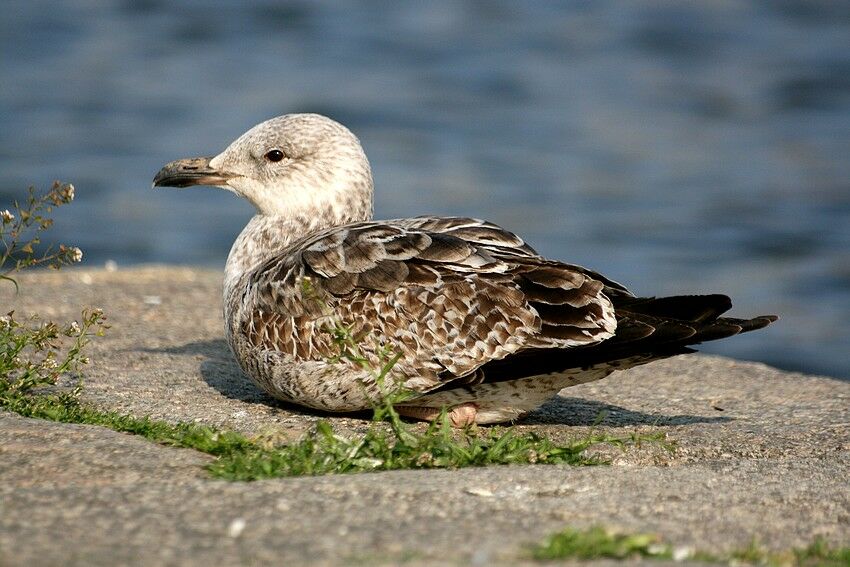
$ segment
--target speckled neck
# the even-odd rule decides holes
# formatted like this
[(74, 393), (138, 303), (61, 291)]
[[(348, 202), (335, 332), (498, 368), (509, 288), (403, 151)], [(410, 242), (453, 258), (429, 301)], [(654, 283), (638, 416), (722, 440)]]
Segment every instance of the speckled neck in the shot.
[(311, 215), (302, 214), (293, 216), (256, 214), (248, 223), (236, 239), (231, 249), (226, 262), (224, 280), (225, 299), (242, 276), (263, 262), (280, 253), (295, 241), (315, 232), (331, 227), (372, 219), (372, 206), (371, 199), (366, 203), (353, 204), (349, 209), (337, 209), (341, 214), (333, 214), (333, 211), (324, 211)]

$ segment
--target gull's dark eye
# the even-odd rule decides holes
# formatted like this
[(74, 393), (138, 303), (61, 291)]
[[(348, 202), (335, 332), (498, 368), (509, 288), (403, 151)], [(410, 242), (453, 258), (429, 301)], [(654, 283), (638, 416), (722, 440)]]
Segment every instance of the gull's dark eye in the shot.
[(283, 152), (277, 149), (273, 149), (268, 152), (264, 155), (265, 159), (271, 162), (277, 162), (281, 161), (284, 157)]

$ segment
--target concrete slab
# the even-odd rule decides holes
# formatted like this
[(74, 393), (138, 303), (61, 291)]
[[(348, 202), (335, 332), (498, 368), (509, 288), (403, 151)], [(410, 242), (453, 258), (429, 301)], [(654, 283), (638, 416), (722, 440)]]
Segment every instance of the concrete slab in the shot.
[[(747, 545), (753, 537), (776, 549), (805, 545), (819, 535), (836, 544), (850, 541), (850, 383), (716, 357), (689, 355), (616, 374), (603, 381), (571, 388), (518, 425), (559, 440), (595, 429), (617, 433), (663, 430), (679, 448), (672, 454), (653, 446), (613, 454), (614, 466), (585, 468), (553, 466), (499, 467), (453, 471), (410, 471), (236, 483), (209, 480), (202, 467), (211, 457), (191, 451), (158, 446), (138, 438), (95, 427), (50, 423), (0, 413), (0, 565), (198, 565), (519, 563), (526, 557), (524, 546), (566, 526), (606, 525), (630, 531), (657, 532), (668, 542), (717, 552)], [(107, 336), (92, 343), (84, 397), (98, 407), (174, 421), (196, 421), (256, 434), (297, 437), (323, 416), (273, 401), (241, 376), (223, 341), (220, 301), (220, 274), (206, 270), (153, 266), (113, 272), (77, 270), (25, 275), (20, 296), (0, 287), (0, 303), (14, 307), (19, 316), (35, 311), (56, 321), (78, 317), (80, 306), (103, 307), (113, 325)], [(340, 431), (361, 431), (369, 425), (362, 417), (333, 417)]]

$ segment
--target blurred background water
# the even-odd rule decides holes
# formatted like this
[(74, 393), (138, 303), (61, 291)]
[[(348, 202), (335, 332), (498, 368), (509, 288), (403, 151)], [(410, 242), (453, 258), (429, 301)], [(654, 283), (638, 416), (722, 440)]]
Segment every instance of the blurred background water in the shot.
[(468, 215), (490, 219), (522, 234), (542, 253), (598, 269), (642, 294), (723, 291), (734, 297), (737, 315), (777, 313), (784, 318), (768, 330), (705, 346), (705, 351), (765, 362), (784, 368), (850, 378), (850, 1), (711, 2), (647, 1), (530, 2), (486, 1), (395, 2), (85, 1), (5, 0), (0, 18), (0, 210), (32, 183), (45, 189), (54, 178), (75, 183), (78, 202), (60, 212), (52, 238), (83, 247), (88, 266), (163, 262), (222, 267), (229, 245), (253, 212), (249, 205), (224, 192), (204, 188), (151, 191), (150, 180), (164, 163), (178, 157), (214, 154), (253, 124), (286, 112), (309, 111), (330, 115), (358, 133), (372, 162), (377, 188), (376, 215), (383, 218), (424, 214)]

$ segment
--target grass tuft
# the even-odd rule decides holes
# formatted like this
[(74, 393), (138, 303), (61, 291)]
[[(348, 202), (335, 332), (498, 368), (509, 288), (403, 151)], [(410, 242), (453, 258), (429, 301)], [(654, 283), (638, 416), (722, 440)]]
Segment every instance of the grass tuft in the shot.
[(817, 538), (814, 542), (805, 548), (793, 550), (794, 557), (796, 564), (802, 567), (850, 567), (850, 546), (836, 547), (832, 547), (822, 538)]
[(658, 536), (650, 534), (621, 534), (596, 526), (585, 530), (569, 529), (548, 536), (543, 542), (531, 548), (532, 558), (541, 561), (612, 559), (623, 560), (638, 558), (684, 561), (721, 565), (748, 565), (774, 567), (850, 567), (850, 547), (832, 547), (822, 538), (818, 538), (807, 547), (778, 552), (768, 550), (753, 540), (748, 547), (722, 554), (718, 554), (686, 548), (675, 548), (661, 541)]
[(255, 444), (240, 434), (226, 431), (220, 431), (212, 427), (190, 423), (172, 424), (146, 417), (140, 418), (109, 411), (100, 410), (89, 406), (79, 400), (80, 391), (79, 387), (67, 392), (22, 392), (9, 388), (4, 380), (0, 380), (0, 408), (27, 417), (58, 422), (102, 426), (116, 431), (140, 436), (157, 443), (178, 447), (191, 448), (215, 456), (222, 456), (245, 450)]
[(22, 392), (8, 387), (8, 383), (0, 379), (0, 408), (28, 417), (60, 422), (103, 426), (117, 431), (141, 436), (151, 441), (171, 446), (189, 448), (218, 457), (207, 468), (214, 478), (236, 481), (248, 481), (289, 476), (335, 474), (397, 469), (452, 468), (508, 464), (564, 464), (583, 466), (605, 464), (601, 460), (585, 455), (588, 448), (604, 444), (625, 448), (644, 442), (662, 442), (664, 437), (659, 434), (618, 437), (598, 434), (586, 436), (564, 444), (557, 444), (535, 433), (518, 434), (511, 428), (453, 430), (445, 417), (431, 424), (422, 432), (400, 422), (391, 427), (376, 420), (364, 435), (347, 436), (337, 433), (327, 421), (321, 421), (308, 433), (296, 442), (275, 447), (238, 433), (192, 423), (173, 424), (148, 418), (139, 418), (94, 408), (80, 402), (78, 389), (69, 392), (53, 393)]
[(605, 558), (616, 559), (625, 559), (635, 557), (644, 557), (664, 559), (672, 559), (672, 553), (670, 547), (659, 543), (659, 537), (648, 534), (618, 534), (597, 526), (584, 530), (566, 529), (546, 538), (544, 542), (534, 547), (532, 553), (533, 559), (548, 561), (552, 560), (571, 559), (588, 560)]

